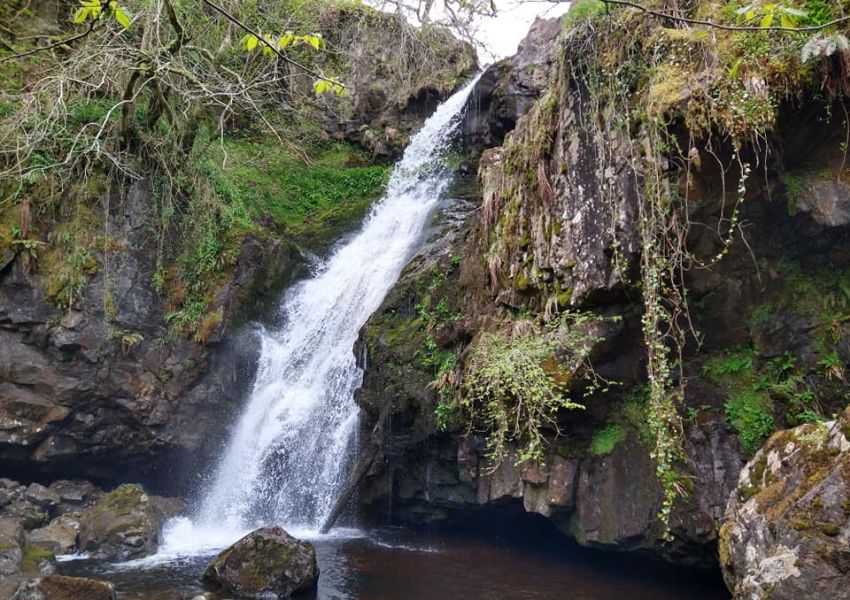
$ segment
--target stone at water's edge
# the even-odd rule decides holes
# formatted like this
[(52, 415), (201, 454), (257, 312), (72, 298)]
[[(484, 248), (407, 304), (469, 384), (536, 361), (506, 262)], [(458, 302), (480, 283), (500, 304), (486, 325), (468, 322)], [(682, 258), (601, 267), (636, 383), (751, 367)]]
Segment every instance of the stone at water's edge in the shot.
[(218, 555), (204, 572), (204, 579), (221, 586), (240, 598), (287, 598), (295, 593), (308, 590), (316, 586), (319, 574), (314, 547), (311, 543), (294, 538), (281, 528), (274, 526), (259, 529), (247, 535)]
[(850, 408), (833, 424), (804, 425), (774, 434), (741, 471), (738, 487), (729, 499), (725, 522), (721, 528), (719, 550), (724, 577), (736, 600), (789, 600), (803, 598), (850, 598), (850, 442)]
[(161, 525), (165, 519), (178, 513), (185, 506), (182, 502), (148, 495), (141, 486), (134, 484), (125, 484), (108, 493), (92, 507), (85, 511), (80, 517), (79, 550), (95, 557), (110, 560), (125, 560), (147, 556), (156, 552), (158, 548)]
[(110, 583), (84, 578), (52, 575), (21, 583), (11, 600), (116, 600), (113, 588)]

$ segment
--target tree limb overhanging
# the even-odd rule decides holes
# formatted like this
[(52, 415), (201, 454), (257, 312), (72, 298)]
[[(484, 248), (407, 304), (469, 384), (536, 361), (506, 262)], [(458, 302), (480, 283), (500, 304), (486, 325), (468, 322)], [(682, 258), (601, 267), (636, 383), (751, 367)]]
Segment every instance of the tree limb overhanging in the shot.
[(202, 0), (202, 2), (217, 12), (222, 15), (232, 23), (246, 32), (256, 37), (259, 43), (268, 48), (280, 58), (289, 64), (317, 78), (342, 87), (346, 87), (339, 82), (329, 78), (290, 58), (281, 52), (275, 45), (268, 42), (264, 38), (259, 32), (252, 29), (222, 7), (214, 3), (210, 0)]
[(700, 25), (728, 31), (750, 31), (754, 32), (767, 31), (794, 33), (820, 31), (835, 25), (850, 21), (850, 16), (842, 17), (823, 24), (814, 26), (794, 27), (771, 26), (767, 27), (753, 26), (738, 26), (721, 24), (710, 21), (679, 16), (652, 9), (628, 0), (601, 0), (604, 4), (628, 7), (663, 19), (695, 25)]
[(11, 55), (6, 57), (0, 58), (0, 64), (4, 63), (8, 61), (22, 58), (36, 54), (43, 51), (47, 51), (79, 40), (87, 36), (94, 31), (97, 21), (91, 21), (88, 28), (84, 31), (68, 38), (55, 42), (46, 46), (38, 47), (28, 51)]

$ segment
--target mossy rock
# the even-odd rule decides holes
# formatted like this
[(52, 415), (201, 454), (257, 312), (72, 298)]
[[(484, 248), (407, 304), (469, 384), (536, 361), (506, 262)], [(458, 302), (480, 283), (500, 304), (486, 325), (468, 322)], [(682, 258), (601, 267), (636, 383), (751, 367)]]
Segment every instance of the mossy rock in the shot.
[(725, 580), (736, 597), (781, 598), (802, 597), (812, 590), (817, 590), (820, 597), (842, 597), (850, 582), (850, 574), (835, 557), (843, 556), (850, 531), (850, 515), (846, 509), (850, 501), (850, 441), (844, 434), (850, 415), (849, 408), (836, 423), (801, 426), (774, 434), (741, 471), (737, 493), (732, 495), (720, 533), (719, 552)]
[(312, 544), (295, 538), (279, 527), (266, 527), (252, 532), (218, 555), (204, 572), (204, 579), (225, 589), (241, 598), (287, 598), (294, 594), (312, 589), (316, 586), (319, 574), (315, 550)]
[(21, 584), (11, 600), (115, 600), (115, 594), (111, 583), (86, 578), (50, 575)]

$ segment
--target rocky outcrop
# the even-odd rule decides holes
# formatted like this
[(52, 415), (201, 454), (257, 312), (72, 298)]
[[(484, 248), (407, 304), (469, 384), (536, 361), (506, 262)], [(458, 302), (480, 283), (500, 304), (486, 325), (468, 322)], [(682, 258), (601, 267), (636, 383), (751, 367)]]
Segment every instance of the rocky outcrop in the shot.
[(165, 519), (172, 516), (182, 507), (181, 503), (174, 503), (162, 498), (150, 496), (138, 485), (127, 484), (118, 487), (107, 494), (93, 506), (81, 514), (79, 520), (79, 550), (94, 557), (116, 561), (143, 557), (155, 553), (159, 546), (161, 525)]
[(563, 18), (543, 19), (538, 18), (533, 23), (527, 35), (520, 44), (517, 53), (513, 56), (489, 66), (481, 76), (468, 101), (461, 128), (464, 148), (475, 160), (482, 150), (501, 145), (506, 135), (514, 129), (519, 118), (526, 114), (546, 87), (553, 62), (558, 36), (563, 26)]
[(0, 518), (0, 597), (10, 597), (21, 579), (28, 576), (47, 575), (52, 574), (55, 570), (56, 566), (54, 553), (29, 544), (23, 528), (18, 520), (7, 518)]
[(85, 578), (52, 575), (23, 583), (12, 596), (12, 600), (115, 600), (115, 594), (112, 585), (106, 582)]
[[(0, 508), (0, 521), (7, 542), (0, 542), (9, 546), (8, 564), (61, 554), (84, 552), (93, 556), (110, 560), (124, 560), (153, 554), (158, 548), (161, 525), (164, 520), (179, 513), (186, 505), (180, 500), (149, 495), (137, 484), (122, 485), (107, 493), (86, 481), (59, 480), (46, 487), (36, 483), (24, 486), (7, 479), (0, 479), (0, 489), (8, 500)], [(10, 540), (19, 538), (18, 549), (13, 548)]]
[(239, 598), (287, 598), (295, 594), (309, 590), (316, 586), (319, 575), (313, 544), (294, 538), (279, 527), (265, 527), (249, 534), (218, 555), (204, 573), (204, 580), (222, 587)]
[(149, 188), (144, 181), (134, 184), (124, 199), (102, 198), (116, 247), (91, 279), (67, 312), (60, 312), (47, 298), (48, 283), (19, 256), (4, 263), (0, 271), (0, 464), (6, 473), (57, 478), (68, 476), (120, 481), (128, 478), (173, 486), (186, 465), (203, 461), (223, 434), (226, 420), (221, 417), (237, 406), (252, 374), (254, 352), (249, 331), (240, 332), (239, 321), (253, 306), (252, 297), (285, 279), (297, 262), (294, 249), (281, 241), (264, 247), (255, 239), (247, 237), (234, 270), (235, 276), (219, 293), (221, 321), (204, 346), (182, 336), (171, 338), (165, 317), (168, 308), (153, 286), (157, 257), (156, 242), (149, 236)]
[[(679, 493), (669, 521), (671, 542), (658, 517), (662, 497), (645, 410), (646, 356), (642, 330), (640, 210), (646, 200), (640, 163), (651, 144), (639, 126), (632, 128), (586, 75), (585, 51), (599, 41), (589, 37), (551, 45), (552, 59), (532, 59), (550, 77), (545, 86), (527, 85), (540, 95), (530, 108), (511, 108), (500, 95), (516, 76), (507, 62), (491, 69), (479, 85), (481, 113), (468, 118), (468, 139), (479, 146), (482, 196), (455, 219), (408, 266), (401, 279), (363, 329), (360, 342), (364, 380), (356, 399), (365, 410), (365, 440), (379, 448), (360, 488), (360, 501), (373, 517), (406, 522), (468, 522), (473, 515), (538, 513), (584, 545), (652, 554), (677, 562), (717, 567), (718, 529), (744, 463), (773, 430), (843, 410), (850, 329), (843, 324), (848, 246), (838, 123), (823, 106), (786, 107), (779, 115), (766, 164), (754, 149), (742, 148), (742, 159), (765, 170), (741, 187), (733, 169), (717, 166), (738, 164), (731, 147), (696, 146), (683, 161), (692, 165), (685, 176), (666, 161), (663, 171), (671, 196), (688, 199), (689, 230), (683, 243), (696, 266), (682, 271), (688, 294), (690, 326), (680, 366), (687, 385), (680, 406), (683, 459), (675, 468)], [(461, 366), (484, 334), (509, 331), (531, 318), (544, 322), (565, 311), (586, 311), (613, 323), (591, 354), (595, 372), (618, 385), (589, 397), (573, 396), (587, 408), (559, 415), (557, 427), (547, 431), (549, 449), (541, 464), (516, 463), (516, 453), (494, 466), (488, 457), (486, 426), (452, 395), (467, 374)], [(746, 230), (722, 237), (736, 193), (744, 194), (736, 217)], [(670, 138), (687, 139), (686, 123), (675, 122)], [(486, 148), (504, 137), (502, 147)]]
[(737, 600), (782, 600), (804, 597), (841, 598), (846, 596), (850, 580), (848, 545), (850, 528), (850, 408), (834, 423), (802, 426), (777, 433), (756, 453), (741, 472), (737, 488), (730, 497), (725, 520), (721, 529), (720, 554), (725, 581)]
[[(477, 68), (476, 50), (471, 45), (456, 38), (448, 29), (436, 26), (417, 28), (410, 26), (403, 15), (380, 12), (365, 5), (339, 5), (331, 8), (321, 16), (320, 29), (328, 34), (328, 43), (350, 58), (342, 78), (347, 86), (346, 95), (331, 111), (320, 104), (314, 116), (333, 137), (353, 142), (369, 150), (377, 161), (391, 161), (400, 157), (409, 140), (440, 102), (471, 77)], [(312, 87), (312, 80), (305, 80), (304, 85)]]

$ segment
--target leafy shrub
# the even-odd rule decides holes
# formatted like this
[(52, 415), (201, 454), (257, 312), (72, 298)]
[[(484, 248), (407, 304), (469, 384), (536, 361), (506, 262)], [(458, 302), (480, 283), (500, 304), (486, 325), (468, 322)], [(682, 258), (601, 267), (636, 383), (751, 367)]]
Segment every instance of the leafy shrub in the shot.
[(517, 442), (517, 463), (529, 460), (540, 462), (544, 458), (546, 442), (545, 429), (558, 433), (557, 416), (559, 411), (585, 408), (567, 395), (575, 388), (575, 379), (582, 367), (587, 367), (592, 383), (598, 383), (587, 361), (593, 343), (599, 339), (591, 333), (593, 317), (579, 313), (567, 313), (539, 331), (528, 321), (517, 325), (511, 338), (499, 333), (485, 333), (474, 345), (466, 362), (462, 393), (462, 403), (473, 427), (476, 421), (483, 422), (488, 434), (488, 453), (495, 467), (504, 459), (508, 441)]

